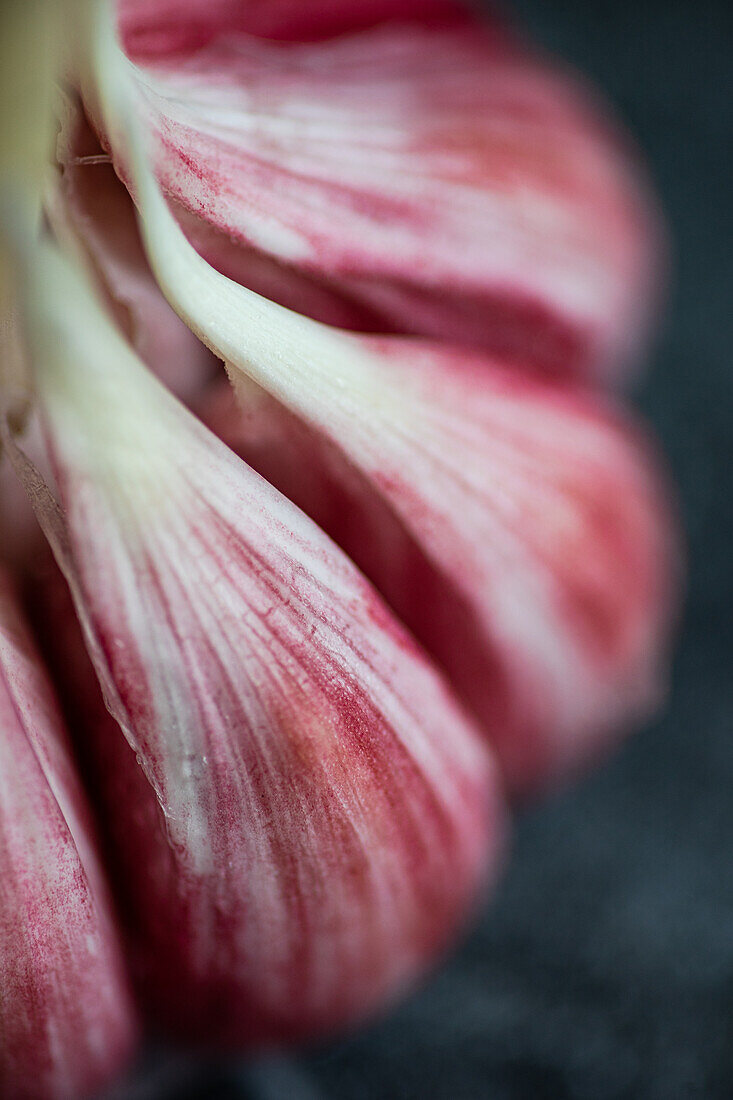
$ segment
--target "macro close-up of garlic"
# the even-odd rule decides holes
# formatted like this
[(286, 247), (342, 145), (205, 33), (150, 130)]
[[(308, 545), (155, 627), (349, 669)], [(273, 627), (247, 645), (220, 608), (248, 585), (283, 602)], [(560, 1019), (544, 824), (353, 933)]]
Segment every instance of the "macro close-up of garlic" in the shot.
[(456, 0), (6, 0), (1, 9), (0, 282), (0, 1096), (9, 1100), (83, 1100), (132, 1080), (142, 1052), (155, 1048), (226, 1058), (343, 1039), (391, 1012), (485, 914), (511, 857), (513, 820), (585, 776), (655, 714), (667, 696), (684, 583), (684, 532), (663, 450), (629, 397), (659, 320), (669, 261), (668, 231), (639, 150), (585, 80), (532, 44), (503, 13)]

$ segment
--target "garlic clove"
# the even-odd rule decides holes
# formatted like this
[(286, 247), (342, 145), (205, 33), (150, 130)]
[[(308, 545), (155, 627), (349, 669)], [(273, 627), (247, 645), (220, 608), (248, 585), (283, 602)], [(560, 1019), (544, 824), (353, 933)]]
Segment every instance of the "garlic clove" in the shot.
[[(496, 860), (502, 813), (496, 769), (481, 739), (426, 660), (352, 564), (308, 519), (238, 459), (154, 380), (91, 301), (75, 272), (50, 251), (38, 248), (25, 274), (26, 333), (36, 371), (38, 400), (61, 511), (48, 502), (39, 509), (70, 585), (108, 705), (126, 734), (111, 782), (127, 794), (109, 804), (129, 878), (124, 885), (144, 1001), (152, 1019), (170, 1034), (231, 1046), (329, 1033), (374, 1012), (420, 975), (462, 925)], [(16, 451), (15, 460), (28, 482), (34, 477)]]
[[(545, 385), (490, 361), (403, 341), (380, 341), (378, 347), (382, 404), (375, 399), (364, 419), (335, 400), (316, 412), (314, 400), (294, 413), (244, 376), (235, 375), (240, 410), (223, 382), (196, 411), (236, 452), (312, 516), (365, 572), (442, 667), (485, 729), (512, 791), (527, 795), (573, 774), (657, 706), (665, 691), (667, 653), (676, 603), (679, 552), (665, 485), (650, 449), (626, 418), (586, 395)], [(318, 389), (313, 370), (309, 397)]]
[[(657, 296), (661, 237), (656, 208), (625, 141), (582, 83), (473, 19), (436, 21), (409, 4), (400, 19), (365, 28), (360, 6), (337, 36), (315, 41), (271, 41), (262, 6), (212, 7), (208, 24), (199, 5), (173, 28), (160, 3), (122, 4), (122, 31), (132, 60), (137, 112), (151, 135), (156, 172), (195, 246), (226, 276), (319, 320), (360, 330), (408, 332), (468, 343), (555, 375), (616, 383), (640, 351)], [(292, 3), (280, 28), (284, 38), (312, 37), (293, 20)], [(106, 130), (89, 85), (85, 97), (97, 125)], [(128, 177), (122, 148), (111, 140), (117, 170)], [(374, 21), (401, 6), (369, 4)], [(340, 317), (332, 301), (338, 294), (344, 303)]]
[(95, 850), (91, 823), (53, 693), (22, 618), (8, 575), (0, 574), (0, 898), (0, 1091), (6, 1100), (60, 1100), (91, 1095), (121, 1072), (134, 1050), (136, 1024), (103, 874)]

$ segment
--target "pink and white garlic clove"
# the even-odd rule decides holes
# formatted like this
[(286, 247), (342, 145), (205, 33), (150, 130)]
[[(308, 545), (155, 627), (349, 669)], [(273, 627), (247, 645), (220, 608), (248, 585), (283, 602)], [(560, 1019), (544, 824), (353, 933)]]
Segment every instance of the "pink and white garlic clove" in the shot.
[(95, 1093), (124, 1070), (134, 1050), (137, 1026), (104, 876), (96, 852), (92, 825), (54, 695), (24, 622), (8, 576), (0, 573), (0, 883), (0, 1093), (7, 1100), (77, 1100)]
[[(339, 5), (338, 25), (322, 5), (190, 4), (173, 21), (169, 3), (123, 1), (118, 6), (123, 41), (130, 57), (136, 111), (149, 134), (156, 174), (195, 246), (216, 268), (249, 288), (323, 321), (362, 331), (414, 333), (473, 345), (548, 374), (614, 383), (622, 379), (643, 346), (657, 294), (662, 236), (654, 199), (629, 145), (590, 90), (570, 74), (535, 55), (465, 5), (397, 3)], [(124, 179), (130, 179), (124, 150), (104, 123), (92, 85), (86, 84), (85, 99)]]
[(358, 571), (316, 526), (236, 457), (153, 379), (58, 257), (45, 250), (34, 259), (26, 331), (36, 369), (38, 404), (61, 509), (63, 534), (52, 507), (43, 516), (70, 585), (108, 705), (124, 732), (96, 730), (96, 739), (117, 734), (117, 750), (101, 789), (112, 794), (109, 803), (142, 998), (154, 1023), (171, 1035), (236, 1047), (330, 1033), (375, 1012), (423, 973), (463, 923), (495, 866), (504, 821), (498, 772), (485, 745), (442, 681)]

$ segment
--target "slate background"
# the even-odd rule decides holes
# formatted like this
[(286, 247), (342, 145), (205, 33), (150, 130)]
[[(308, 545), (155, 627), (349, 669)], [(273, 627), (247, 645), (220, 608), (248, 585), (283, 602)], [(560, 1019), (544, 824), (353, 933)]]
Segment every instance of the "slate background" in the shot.
[(539, 41), (583, 70), (604, 90), (647, 154), (675, 240), (676, 285), (649, 375), (636, 396), (665, 446), (680, 493), (689, 542), (690, 578), (685, 621), (668, 712), (583, 785), (524, 816), (518, 823), (512, 857), (499, 891), (472, 937), (427, 986), (385, 1022), (348, 1041), (295, 1059), (270, 1059), (242, 1066), (183, 1065), (155, 1058), (124, 1097), (136, 1100), (189, 1100), (206, 1097), (258, 1100), (656, 1100), (733, 1098), (733, 582), (733, 319), (733, 83), (729, 75), (733, 50), (733, 6), (706, 0), (516, 0), (509, 7)]

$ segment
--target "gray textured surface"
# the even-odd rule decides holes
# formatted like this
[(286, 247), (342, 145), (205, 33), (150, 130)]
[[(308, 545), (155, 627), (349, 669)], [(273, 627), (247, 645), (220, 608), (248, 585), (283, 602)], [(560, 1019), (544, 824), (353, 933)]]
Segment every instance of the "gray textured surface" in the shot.
[(448, 1100), (584, 1100), (728, 1098), (733, 1095), (733, 707), (731, 694), (733, 583), (733, 355), (733, 91), (729, 74), (733, 49), (733, 14), (726, 4), (638, 0), (634, 3), (519, 0), (511, 7), (542, 43), (577, 64), (605, 90), (647, 153), (675, 237), (677, 284), (652, 371), (638, 398), (664, 443), (680, 490), (690, 546), (691, 576), (685, 626), (669, 708), (661, 720), (632, 740), (611, 764), (578, 788), (519, 821), (512, 859), (498, 893), (473, 936), (423, 991), (382, 1024), (346, 1042), (297, 1059), (264, 1061), (244, 1067), (157, 1068), (139, 1087), (140, 1098), (247, 1097), (256, 1100), (355, 1100), (437, 1098)]

